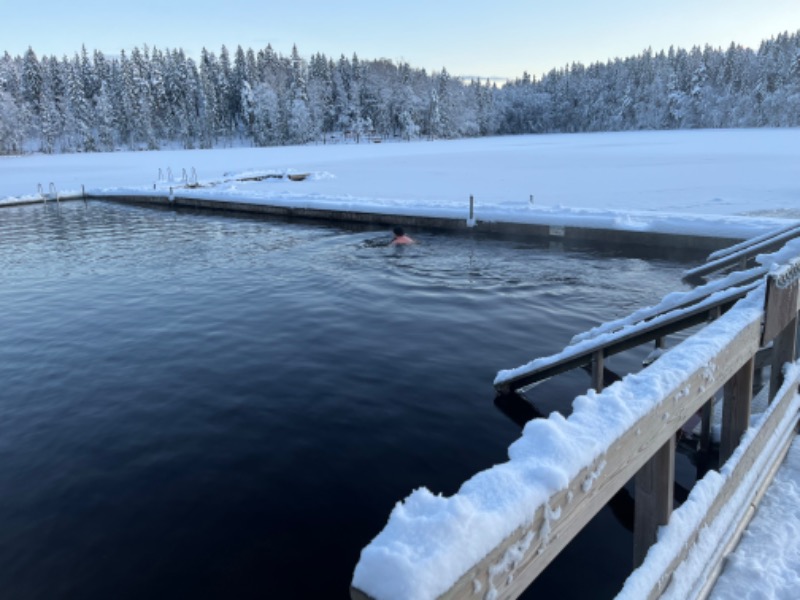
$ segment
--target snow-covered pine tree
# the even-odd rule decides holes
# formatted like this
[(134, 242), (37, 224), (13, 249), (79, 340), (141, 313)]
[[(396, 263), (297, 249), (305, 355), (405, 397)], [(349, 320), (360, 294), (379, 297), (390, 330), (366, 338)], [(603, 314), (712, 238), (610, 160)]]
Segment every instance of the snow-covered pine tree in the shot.
[(23, 150), (25, 126), (25, 121), (20, 104), (7, 92), (0, 89), (0, 155), (13, 154), (20, 154)]
[(313, 126), (313, 138), (324, 137), (332, 131), (335, 121), (333, 85), (330, 63), (324, 55), (318, 53), (311, 58), (309, 63), (307, 91), (308, 95), (308, 106)]
[(91, 152), (97, 149), (94, 133), (95, 124), (93, 121), (94, 113), (85, 94), (81, 60), (76, 53), (70, 63), (65, 62), (66, 82), (66, 92), (63, 110), (65, 121), (66, 147), (74, 151)]
[(38, 59), (33, 49), (29, 47), (24, 56), (22, 66), (22, 71), (20, 81), (21, 100), (26, 103), (28, 109), (35, 117), (41, 114), (43, 87), (43, 80), (42, 69)]
[(316, 130), (308, 104), (309, 102), (306, 77), (306, 66), (299, 54), (296, 45), (293, 45), (290, 61), (289, 86), (286, 96), (285, 136), (287, 143), (293, 144), (304, 143), (313, 138)]
[(268, 82), (256, 84), (252, 91), (252, 111), (254, 143), (258, 146), (268, 146), (282, 143), (282, 133), (280, 123), (280, 114), (278, 96)]

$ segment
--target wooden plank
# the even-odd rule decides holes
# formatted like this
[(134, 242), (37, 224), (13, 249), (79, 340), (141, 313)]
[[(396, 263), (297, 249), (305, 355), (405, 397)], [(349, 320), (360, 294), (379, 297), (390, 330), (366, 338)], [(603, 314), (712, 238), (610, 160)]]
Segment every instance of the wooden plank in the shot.
[(659, 527), (667, 524), (673, 509), (676, 437), (673, 435), (639, 471), (635, 477), (635, 497), (633, 563), (634, 568), (641, 565), (650, 547), (656, 540)]
[(531, 519), (528, 525), (516, 530), (477, 564), (467, 571), (442, 598), (484, 598), (490, 589), (503, 598), (514, 598), (521, 594), (528, 586), (594, 516), (642, 467), (708, 399), (710, 395), (738, 371), (757, 352), (761, 326), (759, 318), (746, 326), (723, 348), (712, 362), (699, 368), (670, 392), (648, 413), (612, 444), (606, 455), (598, 457), (572, 480), (566, 488), (556, 493), (543, 505), (531, 508)]
[(771, 276), (767, 280), (767, 285), (765, 299), (765, 321), (761, 345), (764, 346), (778, 336), (797, 315), (798, 309), (798, 281), (787, 287), (779, 287), (777, 280)]
[(593, 354), (592, 363), (592, 385), (593, 389), (599, 392), (604, 388), (604, 354), (602, 350), (598, 350)]
[(788, 280), (783, 281), (783, 277), (772, 275), (768, 276), (765, 298), (765, 321), (762, 336), (762, 347), (772, 340), (773, 344), (770, 374), (770, 399), (782, 385), (783, 376), (782, 371), (783, 363), (794, 361), (796, 350), (798, 303), (800, 299), (798, 291), (800, 285), (792, 272), (793, 266), (785, 276), (789, 275)]
[(795, 313), (795, 318), (776, 336), (773, 342), (772, 362), (770, 372), (770, 380), (769, 393), (771, 398), (776, 394), (783, 382), (783, 365), (788, 362), (793, 362), (795, 358), (797, 334), (797, 317)]
[(719, 453), (720, 466), (731, 456), (738, 445), (742, 436), (749, 426), (751, 407), (755, 358), (751, 358), (724, 386), (724, 394), (721, 437)]
[(711, 447), (711, 426), (712, 422), (715, 398), (712, 396), (703, 406), (701, 410), (701, 422), (700, 451), (704, 453), (708, 453)]

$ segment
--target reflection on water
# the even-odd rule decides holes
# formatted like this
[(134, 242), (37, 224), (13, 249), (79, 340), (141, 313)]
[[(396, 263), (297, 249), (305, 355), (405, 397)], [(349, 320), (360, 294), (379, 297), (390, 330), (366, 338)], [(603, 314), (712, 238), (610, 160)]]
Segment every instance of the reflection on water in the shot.
[[(410, 231), (420, 243), (409, 247), (371, 247), (363, 242), (382, 235), (382, 231), (93, 203), (4, 208), (0, 213), (0, 382), (0, 490), (0, 588), (8, 598), (267, 598), (345, 598), (360, 549), (382, 528), (393, 505), (419, 485), (450, 495), (472, 474), (506, 459), (506, 448), (519, 435), (519, 426), (492, 402), (495, 372), (561, 349), (575, 333), (654, 301), (678, 287), (683, 265), (574, 250), (558, 252), (528, 243)], [(531, 595), (613, 597), (630, 565), (630, 535), (606, 510), (544, 575)], [(578, 372), (547, 383), (541, 410), (556, 410), (588, 385), (586, 373)], [(636, 368), (636, 356), (621, 359), (615, 369)], [(582, 567), (580, 582), (571, 575), (575, 563)], [(606, 560), (595, 560), (600, 545)]]

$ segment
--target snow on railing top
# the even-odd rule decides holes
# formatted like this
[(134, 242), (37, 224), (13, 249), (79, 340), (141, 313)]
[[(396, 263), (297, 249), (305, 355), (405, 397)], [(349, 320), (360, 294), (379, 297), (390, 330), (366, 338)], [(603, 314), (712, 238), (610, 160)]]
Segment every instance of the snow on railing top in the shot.
[(761, 266), (742, 271), (735, 271), (722, 278), (714, 280), (684, 292), (675, 292), (665, 295), (660, 302), (652, 306), (640, 309), (622, 318), (603, 323), (585, 332), (576, 335), (570, 340), (570, 345), (594, 338), (602, 334), (610, 333), (636, 323), (649, 320), (661, 314), (699, 302), (712, 294), (725, 289), (741, 285), (754, 280), (766, 274), (766, 268)]
[(716, 260), (753, 246), (760, 243), (774, 238), (780, 235), (800, 229), (800, 222), (795, 222), (785, 227), (750, 238), (739, 243), (713, 252), (708, 255), (708, 261)]
[(612, 331), (598, 334), (566, 347), (562, 352), (552, 355), (538, 358), (518, 367), (499, 371), (493, 383), (497, 387), (526, 374), (541, 370), (575, 356), (593, 352), (599, 349), (613, 344), (621, 339), (657, 326), (661, 324), (706, 308), (748, 292), (763, 284), (759, 282), (746, 285), (725, 288), (708, 295), (699, 302), (690, 306), (664, 312), (653, 318), (645, 321), (632, 322)]
[(783, 244), (791, 240), (800, 236), (800, 225), (795, 227), (787, 228), (775, 233), (770, 236), (759, 236), (763, 239), (759, 242), (749, 244), (737, 251), (709, 261), (692, 269), (685, 271), (684, 277), (688, 279), (708, 275), (729, 266), (736, 264), (737, 261), (743, 260), (756, 255), (760, 251), (778, 247), (779, 244)]
[(776, 286), (781, 289), (785, 289), (800, 279), (800, 259), (795, 259), (790, 264), (785, 265), (774, 271), (770, 274), (776, 279)]

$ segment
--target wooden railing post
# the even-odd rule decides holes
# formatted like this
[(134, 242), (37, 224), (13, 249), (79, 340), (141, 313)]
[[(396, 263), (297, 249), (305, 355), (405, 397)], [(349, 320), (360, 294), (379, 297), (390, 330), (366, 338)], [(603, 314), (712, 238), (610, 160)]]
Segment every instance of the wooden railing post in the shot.
[(757, 354), (755, 358), (754, 370), (753, 385), (754, 392), (757, 394), (764, 386), (764, 365), (763, 361), (759, 361), (759, 355)]
[(785, 363), (794, 361), (796, 351), (798, 314), (798, 279), (782, 282), (771, 274), (767, 279), (767, 286), (765, 298), (765, 317), (761, 345), (766, 346), (771, 340), (773, 343), (769, 395), (770, 401), (774, 398), (783, 382), (782, 368)]
[(635, 568), (641, 565), (651, 545), (656, 541), (658, 528), (668, 523), (673, 506), (676, 437), (673, 435), (650, 459), (635, 475), (635, 504), (633, 564)]
[(775, 337), (773, 344), (773, 352), (770, 373), (770, 383), (769, 394), (770, 400), (776, 395), (783, 382), (783, 375), (782, 371), (783, 365), (787, 362), (793, 362), (795, 359), (797, 336), (797, 316)]
[(746, 270), (747, 268), (749, 257), (745, 255), (741, 259), (739, 263), (739, 268), (742, 270)]
[(593, 354), (592, 365), (592, 386), (595, 391), (599, 392), (603, 390), (604, 384), (604, 354), (603, 349), (600, 349)]
[(749, 426), (752, 396), (755, 359), (753, 356), (724, 386), (724, 395), (721, 438), (719, 453), (720, 466), (731, 456), (738, 445), (742, 436)]
[(703, 406), (701, 410), (701, 420), (700, 451), (704, 453), (708, 453), (711, 446), (711, 426), (713, 418), (713, 413), (715, 397), (713, 395)]

